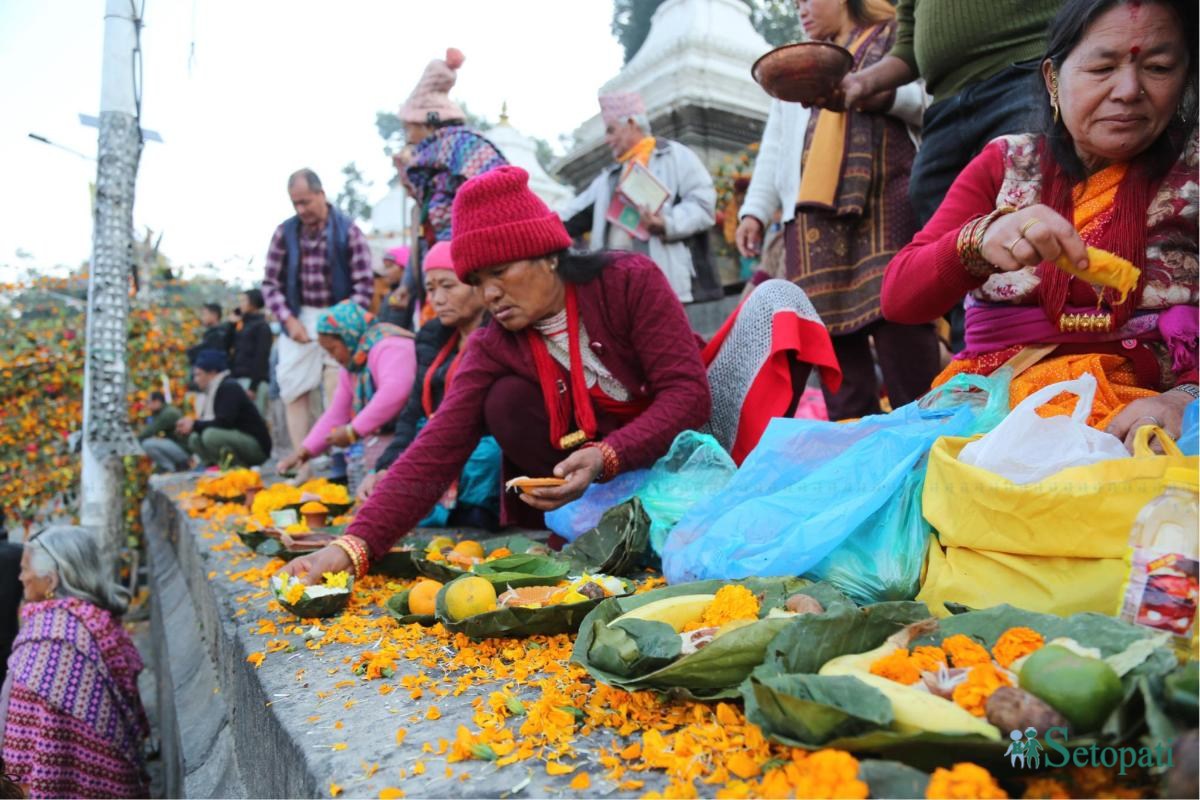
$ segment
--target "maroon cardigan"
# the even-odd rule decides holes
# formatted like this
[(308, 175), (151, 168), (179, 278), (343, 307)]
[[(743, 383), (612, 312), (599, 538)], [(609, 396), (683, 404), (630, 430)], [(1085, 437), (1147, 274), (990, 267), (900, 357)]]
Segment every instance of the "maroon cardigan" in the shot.
[[(597, 278), (577, 286), (578, 307), (595, 354), (619, 382), (631, 392), (631, 400), (647, 398), (650, 405), (638, 417), (603, 438), (617, 453), (622, 471), (648, 467), (665, 454), (678, 433), (705, 425), (711, 413), (711, 398), (706, 372), (700, 357), (702, 342), (692, 331), (683, 308), (656, 263), (639, 254), (622, 254), (602, 268)], [(525, 332), (510, 333), (493, 320), (474, 333), (450, 388), (436, 414), (400, 458), (394, 462), (346, 532), (365, 540), (373, 558), (378, 558), (422, 519), (457, 477), (485, 431), (484, 403), (490, 385), (506, 375), (519, 375), (537, 384), (537, 375)]]

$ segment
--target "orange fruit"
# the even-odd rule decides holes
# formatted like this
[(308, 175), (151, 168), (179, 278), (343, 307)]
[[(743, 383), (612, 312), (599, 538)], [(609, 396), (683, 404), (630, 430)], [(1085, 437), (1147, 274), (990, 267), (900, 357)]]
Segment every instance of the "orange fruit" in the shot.
[(429, 579), (421, 579), (411, 588), (408, 600), (409, 610), (412, 614), (431, 615), (435, 613), (435, 606), (436, 596), (443, 586), (440, 582)]
[(463, 555), (478, 558), (484, 558), (484, 551), (482, 546), (479, 542), (472, 540), (463, 540), (453, 547), (453, 552)]

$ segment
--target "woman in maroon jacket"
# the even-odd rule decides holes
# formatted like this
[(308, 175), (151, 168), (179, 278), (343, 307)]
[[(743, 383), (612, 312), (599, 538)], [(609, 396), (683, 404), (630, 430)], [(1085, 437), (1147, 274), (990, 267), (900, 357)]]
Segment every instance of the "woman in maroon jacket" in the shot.
[[(656, 263), (634, 253), (569, 254), (570, 239), (560, 220), (527, 188), (528, 174), (516, 167), (501, 167), (464, 184), (455, 199), (452, 256), (459, 279), (477, 286), (493, 321), (476, 332), (440, 408), (406, 452), (390, 468), (343, 537), (312, 556), (295, 560), (285, 569), (293, 575), (319, 576), (324, 572), (352, 569), (359, 574), (420, 520), (449, 487), (485, 431), (497, 438), (504, 455), (506, 473), (565, 478), (563, 486), (537, 489), (505, 504), (505, 521), (540, 527), (540, 515), (579, 497), (594, 482), (655, 463), (681, 431), (709, 426), (713, 403), (700, 340), (690, 329), (686, 314)], [(818, 330), (806, 352), (796, 391), (802, 393), (810, 362), (837, 370), (825, 330), (793, 301), (788, 316)], [(746, 306), (712, 364), (715, 370), (741, 336), (737, 326), (761, 317)], [(805, 302), (800, 289), (783, 284)]]

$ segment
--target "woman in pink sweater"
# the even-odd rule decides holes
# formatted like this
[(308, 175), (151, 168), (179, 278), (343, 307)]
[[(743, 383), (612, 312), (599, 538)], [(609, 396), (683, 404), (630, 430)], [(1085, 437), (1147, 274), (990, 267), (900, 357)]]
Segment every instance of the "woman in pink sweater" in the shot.
[(320, 319), (317, 326), (319, 343), (342, 367), (332, 403), (308, 434), (300, 450), (279, 463), (278, 471), (286, 472), (322, 453), (330, 446), (347, 447), (361, 439), (365, 440), (365, 456), (370, 464), (391, 439), (390, 431), (384, 431), (407, 401), (414, 380), (416, 360), (413, 334), (398, 326), (386, 323), (373, 323), (371, 315), (354, 302), (347, 300), (332, 307)]

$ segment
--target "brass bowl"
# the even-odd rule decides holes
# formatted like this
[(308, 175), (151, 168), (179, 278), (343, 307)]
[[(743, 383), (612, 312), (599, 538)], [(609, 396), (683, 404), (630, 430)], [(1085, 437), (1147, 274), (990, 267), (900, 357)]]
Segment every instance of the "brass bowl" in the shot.
[(829, 99), (839, 87), (842, 79), (850, 70), (853, 64), (853, 56), (846, 48), (826, 42), (804, 42), (783, 46), (770, 51), (758, 59), (751, 69), (752, 77), (771, 96), (782, 101), (803, 103), (811, 105), (821, 98)]

